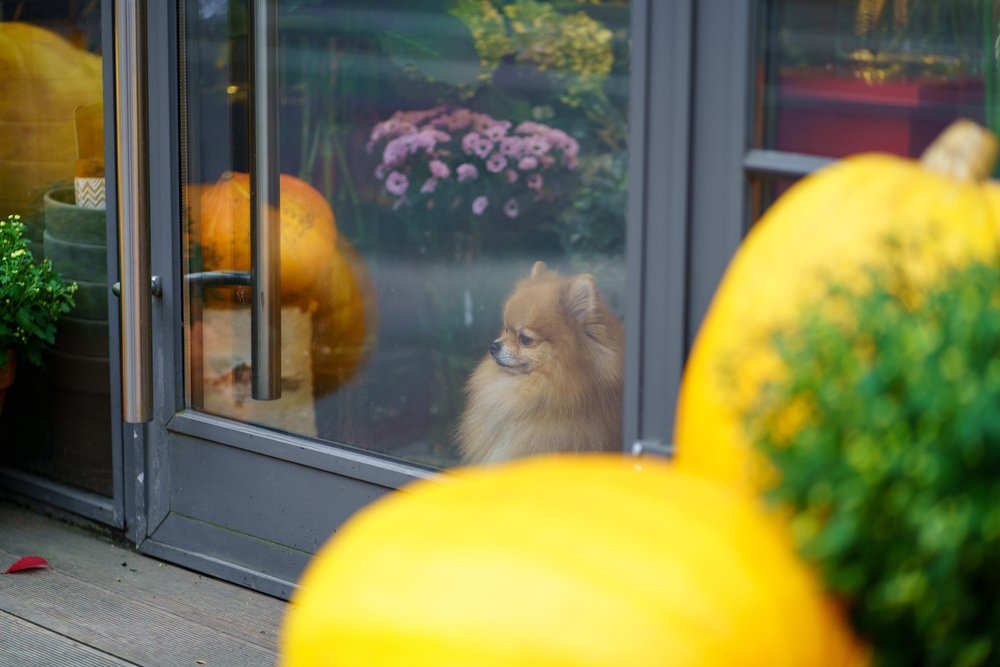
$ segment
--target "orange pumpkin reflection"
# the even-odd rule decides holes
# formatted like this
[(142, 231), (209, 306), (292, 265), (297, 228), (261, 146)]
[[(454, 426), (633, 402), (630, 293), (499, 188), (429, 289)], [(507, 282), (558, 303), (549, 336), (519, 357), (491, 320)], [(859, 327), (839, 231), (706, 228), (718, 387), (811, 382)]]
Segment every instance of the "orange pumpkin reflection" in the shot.
[[(373, 347), (377, 320), (374, 291), (365, 262), (349, 243), (338, 234), (334, 215), (325, 197), (308, 183), (287, 173), (280, 176), (280, 255), (282, 307), (298, 308), (311, 316), (310, 341), (283, 340), (283, 346), (308, 346), (311, 355), (312, 393), (318, 395), (337, 390), (357, 374)], [(200, 257), (203, 271), (248, 271), (250, 267), (250, 190), (248, 173), (228, 172), (216, 183), (189, 187), (189, 194), (194, 262)], [(204, 297), (207, 308), (231, 309), (249, 306), (249, 294), (246, 288), (210, 288), (205, 290)]]

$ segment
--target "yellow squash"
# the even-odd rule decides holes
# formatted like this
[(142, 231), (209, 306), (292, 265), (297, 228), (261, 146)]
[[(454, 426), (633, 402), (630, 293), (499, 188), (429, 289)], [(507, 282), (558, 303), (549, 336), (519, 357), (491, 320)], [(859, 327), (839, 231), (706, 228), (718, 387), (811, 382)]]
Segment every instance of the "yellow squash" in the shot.
[(425, 480), (373, 504), (356, 516), (322, 548), (306, 570), (281, 630), (282, 667), (585, 667), (707, 666), (728, 667), (817, 667), (867, 664), (868, 655), (849, 633), (835, 609), (821, 593), (811, 572), (797, 560), (783, 530), (762, 512), (752, 497), (715, 481), (682, 472), (661, 461), (642, 461), (614, 455), (559, 456), (530, 459), (497, 467), (464, 469), (439, 480)]
[[(796, 184), (774, 204), (750, 232), (728, 266), (696, 338), (680, 387), (675, 434), (678, 466), (732, 482), (760, 484), (767, 473), (745, 436), (741, 415), (768, 381), (780, 378), (781, 366), (770, 341), (772, 332), (793, 326), (803, 306), (820, 300), (830, 282), (863, 287), (865, 268), (900, 261), (917, 286), (931, 283), (944, 269), (996, 254), (1000, 237), (1000, 185), (986, 181), (998, 153), (996, 138), (970, 121), (958, 121), (936, 140), (919, 161), (882, 154), (865, 154), (844, 159)], [(887, 254), (890, 244), (900, 249)]]

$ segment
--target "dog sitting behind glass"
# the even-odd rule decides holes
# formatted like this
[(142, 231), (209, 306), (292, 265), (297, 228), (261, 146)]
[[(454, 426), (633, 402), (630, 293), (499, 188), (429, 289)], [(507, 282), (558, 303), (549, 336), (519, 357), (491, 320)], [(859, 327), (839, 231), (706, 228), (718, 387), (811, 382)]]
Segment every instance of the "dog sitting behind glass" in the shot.
[(504, 306), (502, 335), (489, 346), (489, 353), (469, 377), (466, 387), (467, 401), (456, 436), (464, 461), (469, 464), (493, 463), (528, 456), (554, 452), (620, 451), (621, 447), (624, 335), (621, 322), (606, 303), (589, 274), (564, 276), (547, 268), (543, 262), (536, 262), (529, 276), (519, 281)]

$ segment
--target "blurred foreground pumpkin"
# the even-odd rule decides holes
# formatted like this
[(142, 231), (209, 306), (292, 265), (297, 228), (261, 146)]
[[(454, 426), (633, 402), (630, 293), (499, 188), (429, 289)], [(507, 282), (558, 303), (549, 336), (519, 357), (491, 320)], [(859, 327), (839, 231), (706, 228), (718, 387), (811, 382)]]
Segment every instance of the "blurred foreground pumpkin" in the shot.
[[(354, 376), (373, 347), (377, 321), (377, 308), (373, 286), (365, 262), (348, 242), (338, 234), (332, 209), (322, 194), (305, 181), (287, 174), (280, 174), (280, 256), (282, 301), (284, 305), (294, 305), (313, 314), (311, 349), (314, 393), (318, 395), (337, 389)], [(249, 174), (228, 171), (214, 184), (191, 187), (192, 237), (199, 240), (204, 270), (248, 271), (250, 267), (250, 203)], [(206, 291), (205, 300), (212, 306), (248, 306), (249, 293), (245, 288), (211, 288)]]
[[(794, 328), (806, 304), (827, 304), (830, 317), (849, 317), (849, 308), (837, 311), (826, 287), (833, 282), (845, 289), (864, 291), (872, 270), (898, 263), (916, 290), (933, 283), (949, 269), (994, 256), (1000, 236), (1000, 185), (984, 180), (991, 173), (998, 149), (995, 137), (969, 121), (957, 121), (930, 146), (919, 162), (883, 154), (865, 154), (845, 159), (797, 183), (774, 204), (748, 234), (728, 266), (697, 335), (680, 387), (675, 434), (676, 462), (681, 467), (731, 481), (761, 483), (767, 469), (753, 452), (743, 426), (744, 415), (766, 385), (784, 372), (771, 340), (777, 332)], [(793, 407), (778, 428), (794, 430), (802, 414)]]
[(781, 667), (867, 664), (867, 654), (855, 642), (807, 569), (795, 557), (785, 533), (760, 511), (755, 499), (710, 480), (679, 471), (663, 462), (595, 455), (543, 457), (495, 467), (459, 470), (445, 479), (421, 481), (364, 509), (321, 549), (305, 572), (282, 627), (280, 664), (286, 667), (419, 667), (562, 666)]

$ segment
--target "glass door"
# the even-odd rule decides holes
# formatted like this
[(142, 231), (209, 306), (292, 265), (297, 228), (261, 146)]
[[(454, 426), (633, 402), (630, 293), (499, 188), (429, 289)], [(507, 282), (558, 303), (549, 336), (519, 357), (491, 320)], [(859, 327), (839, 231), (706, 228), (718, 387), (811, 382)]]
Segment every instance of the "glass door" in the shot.
[(464, 401), (463, 385), (500, 331), (503, 300), (537, 260), (565, 274), (589, 273), (619, 316), (623, 312), (628, 3), (472, 2), (366, 2), (282, 2), (277, 15), (276, 144), (270, 168), (280, 173), (280, 399), (253, 400), (251, 388), (251, 289), (225, 284), (219, 273), (250, 271), (250, 63), (245, 9), (237, 3), (203, 2), (188, 6), (184, 32), (183, 211), (188, 288), (185, 304), (188, 408), (436, 469), (459, 463), (454, 434)]
[[(109, 231), (105, 202), (105, 151), (112, 147), (105, 140), (105, 117), (113, 105), (105, 105), (110, 58), (106, 58), (111, 23), (106, 3), (64, 0), (0, 1), (0, 248), (0, 352), (12, 350), (10, 360), (0, 370), (12, 383), (0, 391), (0, 485), (113, 525), (122, 525), (120, 436), (115, 411), (116, 304), (109, 289), (114, 279), (114, 230)], [(73, 287), (72, 304), (48, 298), (50, 279)]]
[[(198, 0), (182, 3), (176, 15), (151, 3), (149, 26), (176, 24), (178, 43), (157, 45), (150, 33), (153, 267), (168, 278), (153, 312), (166, 326), (156, 329), (155, 359), (167, 376), (146, 450), (133, 451), (155, 462), (135, 488), (136, 505), (146, 504), (143, 548), (284, 595), (313, 550), (352, 512), (389, 489), (457, 465), (566, 447), (621, 450), (626, 300), (626, 208), (629, 162), (630, 4), (622, 1), (448, 0), (281, 1)], [(180, 113), (154, 103), (160, 69)], [(585, 424), (572, 444), (559, 431)], [(158, 155), (160, 136), (177, 138)], [(516, 442), (526, 431), (535, 434), (531, 446)]]

